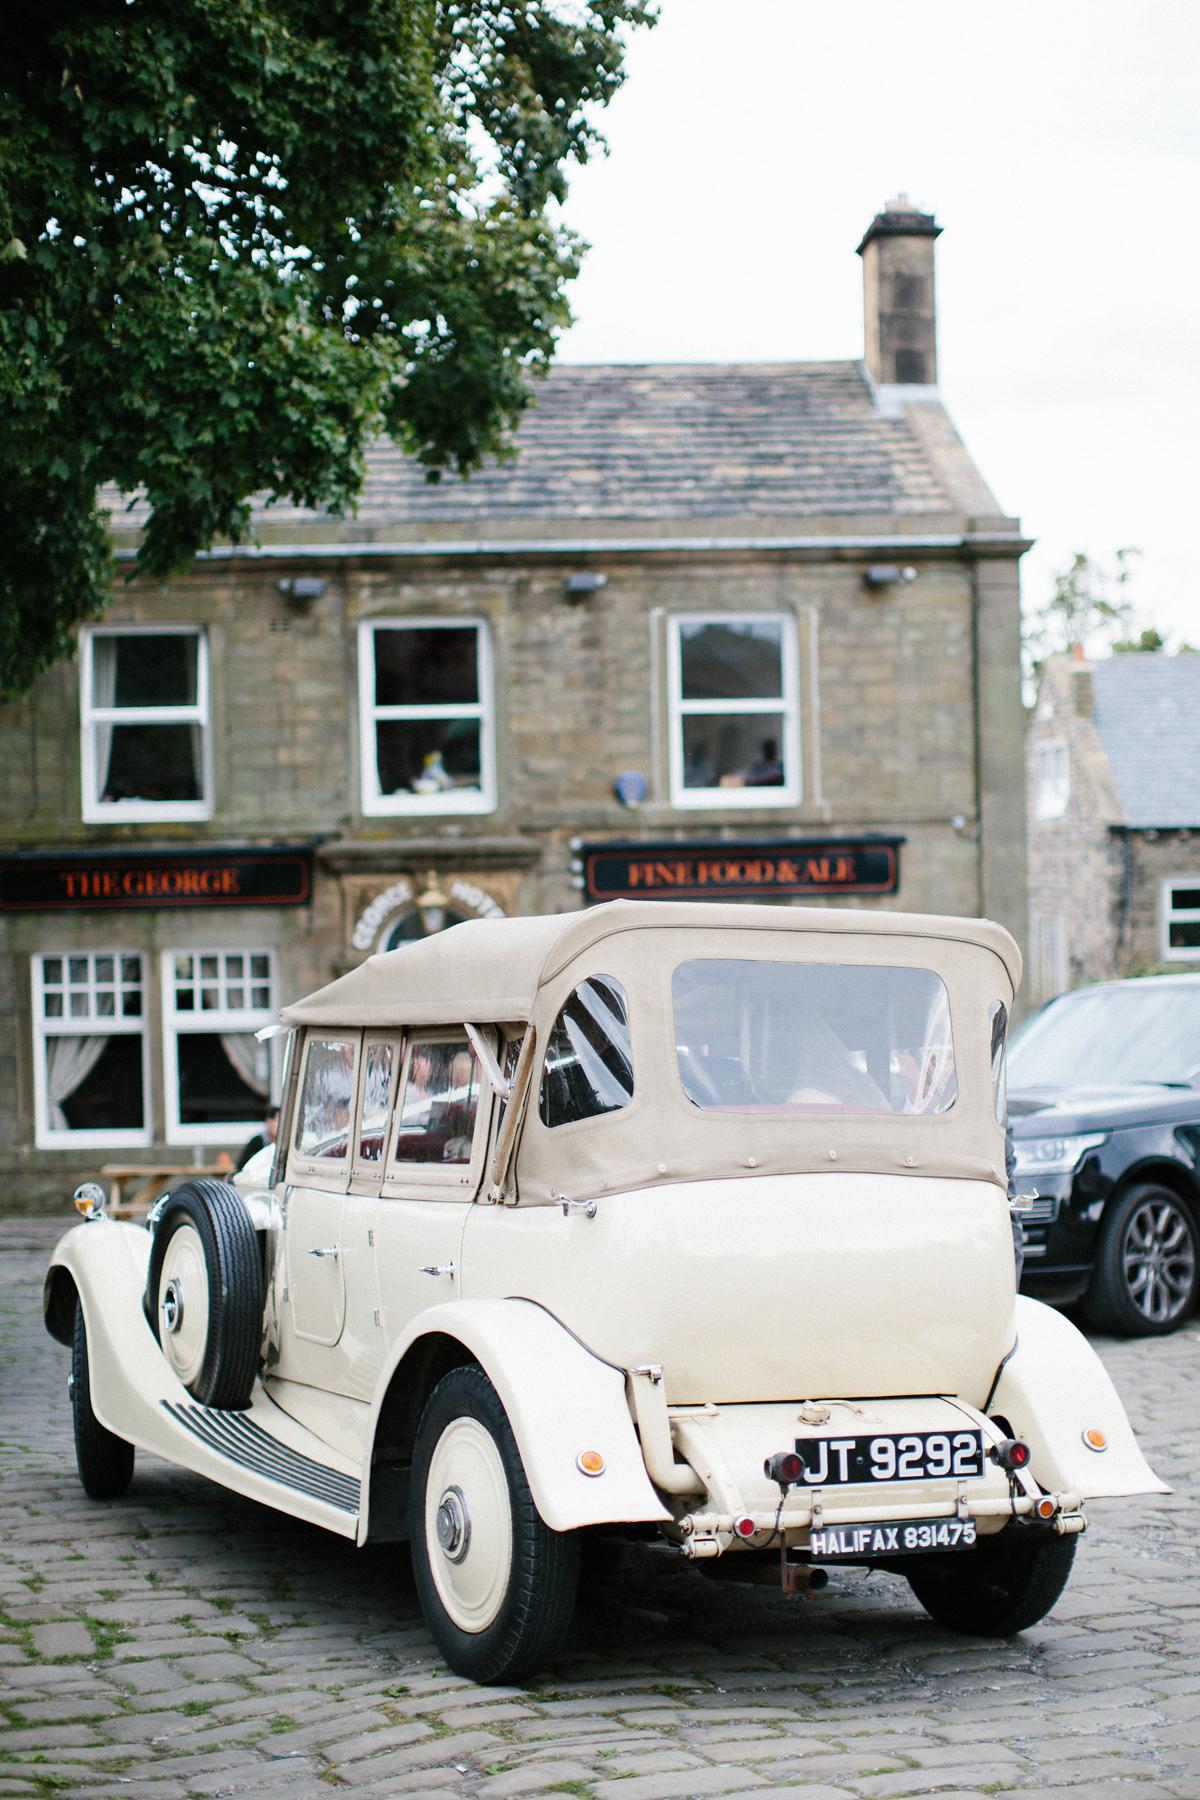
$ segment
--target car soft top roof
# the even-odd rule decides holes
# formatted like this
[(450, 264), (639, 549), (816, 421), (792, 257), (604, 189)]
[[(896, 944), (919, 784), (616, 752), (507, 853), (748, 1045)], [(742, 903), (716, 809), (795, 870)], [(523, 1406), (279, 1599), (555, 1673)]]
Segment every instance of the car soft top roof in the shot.
[(574, 913), (514, 919), (468, 921), (395, 951), (373, 956), (358, 968), (283, 1010), (282, 1019), (290, 1025), (321, 1026), (492, 1023), (529, 1019), (539, 987), (556, 976), (579, 952), (613, 934), (662, 928), (734, 929), (748, 934), (757, 931), (838, 934), (854, 937), (918, 939), (928, 942), (930, 965), (937, 967), (936, 942), (973, 944), (989, 950), (1001, 961), (1015, 992), (1022, 976), (1021, 952), (1008, 930), (993, 921), (886, 911), (695, 902), (617, 900)]

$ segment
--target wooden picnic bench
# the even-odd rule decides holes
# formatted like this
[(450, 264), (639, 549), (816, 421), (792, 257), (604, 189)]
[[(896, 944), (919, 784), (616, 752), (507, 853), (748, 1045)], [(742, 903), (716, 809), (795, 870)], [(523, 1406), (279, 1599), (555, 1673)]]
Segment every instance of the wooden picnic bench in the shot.
[(234, 1172), (232, 1162), (227, 1153), (222, 1153), (222, 1157), (212, 1165), (176, 1164), (103, 1165), (99, 1173), (112, 1183), (108, 1216), (114, 1219), (132, 1220), (144, 1217), (156, 1199), (179, 1179), (204, 1178), (228, 1179)]

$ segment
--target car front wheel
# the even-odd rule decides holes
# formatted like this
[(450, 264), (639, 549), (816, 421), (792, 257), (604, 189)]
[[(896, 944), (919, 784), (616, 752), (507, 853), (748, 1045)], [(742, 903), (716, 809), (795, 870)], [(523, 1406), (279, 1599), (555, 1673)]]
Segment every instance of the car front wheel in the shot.
[(127, 1490), (134, 1475), (135, 1447), (110, 1431), (97, 1417), (92, 1406), (87, 1331), (82, 1305), (76, 1302), (69, 1387), (72, 1409), (77, 1468), (84, 1490), (92, 1500), (119, 1499)]
[(1095, 1327), (1124, 1337), (1168, 1334), (1183, 1324), (1195, 1307), (1200, 1270), (1200, 1238), (1190, 1209), (1173, 1191), (1155, 1184), (1135, 1187), (1108, 1210), (1101, 1231), (1093, 1277), (1085, 1303), (1089, 1318)]
[(1075, 1535), (1040, 1537), (1020, 1527), (1007, 1526), (998, 1534), (982, 1538), (972, 1550), (905, 1559), (905, 1572), (915, 1597), (936, 1622), (959, 1633), (989, 1637), (1007, 1637), (1028, 1628), (1047, 1615), (1059, 1598), (1071, 1573), (1076, 1547)]
[(410, 1491), (410, 1528), (414, 1576), (428, 1626), (447, 1663), (457, 1673), (483, 1684), (520, 1682), (535, 1672), (557, 1652), (569, 1628), (578, 1582), (578, 1537), (550, 1530), (537, 1512), (509, 1421), (497, 1393), (483, 1371), (474, 1365), (453, 1369), (434, 1389), (425, 1407), (415, 1440)]

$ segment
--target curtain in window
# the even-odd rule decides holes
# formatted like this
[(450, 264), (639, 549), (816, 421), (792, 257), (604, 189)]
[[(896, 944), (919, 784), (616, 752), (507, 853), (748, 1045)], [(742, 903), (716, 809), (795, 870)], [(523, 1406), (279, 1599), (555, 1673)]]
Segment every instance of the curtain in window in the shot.
[[(114, 707), (116, 691), (118, 640), (111, 636), (95, 636), (92, 642), (92, 688), (91, 704), (97, 709)], [(113, 738), (112, 722), (94, 723), (91, 728), (94, 734), (96, 799), (103, 800), (108, 784)]]
[(250, 1090), (265, 1100), (269, 1098), (269, 1053), (267, 1044), (260, 1044), (253, 1034), (220, 1034), (220, 1042), (224, 1053), (240, 1078)]
[(55, 1036), (46, 1039), (46, 1056), (49, 1128), (58, 1131), (70, 1130), (69, 1123), (62, 1108), (62, 1102), (70, 1097), (93, 1070), (110, 1041), (107, 1035)]

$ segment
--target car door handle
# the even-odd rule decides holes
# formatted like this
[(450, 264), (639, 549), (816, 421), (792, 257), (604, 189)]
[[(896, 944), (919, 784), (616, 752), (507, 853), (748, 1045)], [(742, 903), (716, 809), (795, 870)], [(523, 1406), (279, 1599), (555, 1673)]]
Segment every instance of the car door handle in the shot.
[(337, 1244), (326, 1248), (313, 1248), (308, 1251), (308, 1255), (319, 1258), (331, 1258), (337, 1262), (340, 1252), (340, 1248)]
[(422, 1266), (419, 1271), (433, 1276), (449, 1275), (453, 1277), (455, 1265), (452, 1261), (447, 1264), (439, 1266), (435, 1265)]

